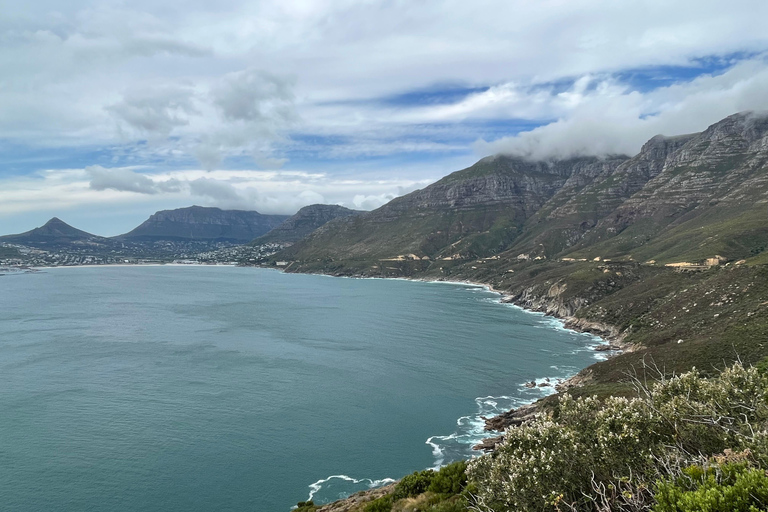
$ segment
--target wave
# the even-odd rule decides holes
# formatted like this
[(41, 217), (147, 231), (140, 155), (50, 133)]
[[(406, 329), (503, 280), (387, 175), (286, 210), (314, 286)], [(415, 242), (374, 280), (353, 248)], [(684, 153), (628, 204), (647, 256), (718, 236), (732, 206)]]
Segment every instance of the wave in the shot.
[[(321, 502), (326, 502), (344, 498), (360, 490), (371, 489), (392, 483), (397, 481), (391, 478), (375, 479), (366, 478), (358, 479), (343, 474), (339, 475), (332, 475), (328, 477), (317, 481), (309, 485), (309, 501), (313, 501), (320, 492), (330, 496), (324, 496), (317, 501)], [(327, 485), (337, 479), (342, 484), (335, 489), (333, 485)]]

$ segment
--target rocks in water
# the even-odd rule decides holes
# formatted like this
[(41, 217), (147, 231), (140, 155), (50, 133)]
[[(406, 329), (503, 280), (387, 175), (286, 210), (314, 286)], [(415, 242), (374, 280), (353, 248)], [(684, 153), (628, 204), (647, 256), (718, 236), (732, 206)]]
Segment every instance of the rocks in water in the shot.
[(618, 351), (622, 350), (622, 347), (618, 345), (607, 343), (609, 344), (600, 344), (593, 347), (593, 350), (600, 352), (607, 351)]
[(489, 419), (485, 419), (485, 425), (484, 430), (489, 431), (495, 431), (502, 432), (510, 426), (518, 426), (525, 422), (534, 418), (537, 411), (535, 404), (528, 404), (511, 410)]
[(473, 450), (484, 451), (493, 451), (497, 445), (504, 441), (504, 435), (500, 436), (494, 437), (484, 439), (479, 443), (472, 447)]
[(369, 490), (357, 492), (345, 499), (327, 504), (320, 507), (316, 512), (349, 512), (355, 510), (361, 510), (363, 504), (391, 493), (394, 489), (395, 483)]

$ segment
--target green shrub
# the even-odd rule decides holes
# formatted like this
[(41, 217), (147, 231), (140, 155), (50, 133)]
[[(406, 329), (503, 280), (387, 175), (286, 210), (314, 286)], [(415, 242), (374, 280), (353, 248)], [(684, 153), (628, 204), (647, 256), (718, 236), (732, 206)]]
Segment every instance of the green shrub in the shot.
[(659, 483), (656, 495), (657, 504), (653, 508), (653, 512), (755, 512), (768, 510), (768, 476), (765, 471), (751, 467), (746, 463), (732, 463), (713, 467), (691, 466), (685, 469), (682, 476)]
[(294, 509), (294, 512), (314, 512), (318, 508), (311, 500), (309, 501), (297, 502), (297, 508)]
[(391, 495), (387, 495), (380, 498), (374, 500), (367, 504), (363, 510), (363, 512), (390, 512), (392, 508), (393, 500)]
[(396, 485), (392, 496), (393, 502), (404, 498), (416, 496), (425, 492), (430, 485), (435, 474), (434, 470), (425, 470), (420, 472), (415, 472), (402, 478)]
[(467, 461), (457, 461), (443, 467), (433, 475), (431, 482), (426, 490), (438, 494), (447, 494), (451, 495), (460, 494), (466, 485), (467, 480), (466, 473)]
[(768, 374), (768, 357), (765, 357), (756, 364), (757, 369), (760, 374), (764, 375)]
[(470, 461), (467, 471), (471, 483), (477, 486), (474, 506), (481, 510), (647, 510), (653, 503), (652, 489), (657, 481), (676, 476), (674, 468), (692, 464), (728, 449), (749, 450), (757, 464), (768, 463), (768, 376), (755, 368), (745, 368), (738, 364), (725, 370), (717, 378), (706, 379), (695, 371), (661, 381), (649, 388), (636, 381), (640, 397), (633, 399), (610, 397), (603, 401), (590, 397), (575, 399), (567, 395), (561, 397), (554, 410), (529, 423), (507, 430), (504, 442), (492, 453)]

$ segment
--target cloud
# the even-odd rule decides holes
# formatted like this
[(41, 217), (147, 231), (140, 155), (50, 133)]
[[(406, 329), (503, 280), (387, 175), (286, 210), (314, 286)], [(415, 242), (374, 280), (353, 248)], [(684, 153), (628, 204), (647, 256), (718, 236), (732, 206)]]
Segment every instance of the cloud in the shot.
[(636, 154), (646, 141), (656, 134), (675, 135), (699, 131), (729, 115), (740, 111), (768, 109), (768, 58), (759, 57), (738, 64), (722, 74), (701, 76), (690, 82), (659, 88), (644, 94), (609, 78), (590, 89), (577, 85), (557, 95), (568, 100), (559, 104), (555, 97), (547, 104), (552, 108), (557, 108), (558, 120), (529, 131), (491, 141), (480, 140), (475, 145), (476, 151), (482, 155), (501, 153), (510, 154), (532, 159), (565, 158), (578, 155)]
[[(287, 213), (307, 198), (372, 207), (416, 183), (424, 183), (471, 163), (474, 148), (481, 155), (502, 151), (538, 158), (588, 153), (635, 152), (649, 136), (697, 131), (735, 111), (765, 108), (768, 3), (763, 0), (640, 2), (593, 0), (518, 2), (439, 0), (412, 2), (329, 0), (302, 2), (232, 0), (226, 3), (135, 0), (129, 3), (39, 0), (6, 4), (0, 14), (0, 156), (0, 211), (21, 211), (53, 205), (149, 204), (153, 201), (190, 199)], [(220, 175), (220, 169), (289, 169), (276, 174)], [(420, 99), (419, 91), (466, 91), (434, 101)], [(646, 72), (667, 78), (636, 85), (629, 75)], [(291, 168), (324, 177), (292, 176)], [(226, 185), (202, 182), (191, 184), (196, 178), (220, 181)], [(171, 170), (195, 167), (184, 176)]]
[(207, 178), (200, 178), (189, 182), (189, 188), (192, 195), (198, 196), (207, 197), (213, 200), (218, 204), (226, 206), (240, 205), (244, 200), (232, 185), (226, 182), (216, 180)]
[(170, 86), (147, 89), (134, 88), (126, 92), (118, 103), (104, 107), (107, 111), (114, 115), (122, 127), (137, 132), (139, 136), (154, 138), (167, 138), (176, 127), (188, 125), (190, 116), (201, 114), (193, 105), (192, 98), (193, 92), (190, 88)]
[(385, 204), (396, 197), (396, 195), (392, 193), (384, 193), (386, 194), (370, 195), (364, 195), (360, 194), (353, 196), (352, 203), (356, 209), (363, 210), (373, 210)]
[(220, 109), (225, 119), (249, 122), (259, 122), (268, 121), (279, 125), (287, 124), (296, 119), (296, 115), (294, 107), (293, 81), (261, 70), (250, 69), (225, 76), (222, 80), (213, 90), (211, 94), (215, 105)]
[[(210, 172), (198, 169), (145, 173), (140, 168), (106, 168), (102, 166), (90, 166), (82, 169), (47, 170), (34, 175), (3, 178), (0, 190), (0, 222), (26, 212), (48, 212), (52, 215), (76, 215), (93, 218), (91, 231), (101, 234), (118, 234), (134, 227), (128, 223), (122, 225), (114, 219), (100, 228), (99, 221), (106, 211), (112, 212), (119, 208), (144, 217), (159, 209), (200, 204), (228, 209), (256, 210), (268, 214), (292, 214), (305, 205), (318, 203), (343, 205), (354, 208), (375, 208), (390, 199), (413, 189), (427, 186), (433, 179), (363, 177), (362, 172), (354, 179), (335, 177), (323, 173), (289, 170), (254, 171), (250, 170), (221, 170)], [(24, 231), (9, 226), (3, 233)]]
[(120, 192), (132, 192), (142, 194), (154, 194), (179, 192), (181, 189), (181, 183), (175, 179), (156, 181), (145, 175), (137, 173), (130, 169), (126, 168), (119, 168), (107, 169), (98, 165), (86, 167), (85, 171), (90, 178), (89, 187), (93, 190), (101, 191), (106, 190), (112, 190)]

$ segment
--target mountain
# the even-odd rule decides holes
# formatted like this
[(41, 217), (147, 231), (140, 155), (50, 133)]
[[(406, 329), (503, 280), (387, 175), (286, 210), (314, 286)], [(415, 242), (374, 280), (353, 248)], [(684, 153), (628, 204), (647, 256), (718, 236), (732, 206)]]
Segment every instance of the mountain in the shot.
[(463, 280), (486, 284), (503, 293), (509, 302), (564, 319), (568, 327), (596, 333), (632, 349), (582, 371), (576, 380), (584, 385), (571, 391), (576, 394), (632, 394), (625, 377), (652, 362), (657, 371), (670, 374), (697, 367), (706, 374), (736, 359), (752, 365), (768, 355), (768, 255), (768, 114), (746, 113), (727, 117), (697, 134), (652, 137), (635, 156), (583, 157), (549, 161), (531, 161), (504, 155), (486, 158), (427, 187), (394, 200), (376, 210), (327, 223), (302, 240), (272, 256), (289, 272), (322, 272), (337, 275)]
[(131, 231), (115, 238), (134, 242), (166, 240), (173, 241), (210, 241), (247, 242), (268, 232), (286, 220), (289, 216), (281, 215), (264, 215), (255, 211), (227, 210), (196, 206), (178, 209), (158, 211), (146, 221)]
[(647, 142), (637, 156), (588, 157), (534, 162), (503, 155), (485, 158), (469, 168), (452, 174), (427, 187), (391, 201), (377, 210), (327, 225), (306, 239), (281, 253), (281, 257), (296, 260), (308, 266), (331, 260), (359, 270), (377, 261), (401, 258), (432, 261), (469, 260), (485, 257), (526, 255), (543, 258), (626, 258), (672, 262), (680, 259), (701, 260), (719, 255), (729, 259), (747, 258), (761, 252), (768, 242), (765, 208), (768, 200), (768, 117), (749, 113), (733, 115), (699, 133), (673, 137), (657, 136)]
[(36, 228), (24, 233), (4, 236), (0, 237), (0, 242), (4, 242), (18, 244), (33, 247), (39, 247), (48, 248), (66, 246), (73, 244), (80, 245), (110, 245), (111, 241), (107, 238), (97, 236), (75, 228), (55, 217), (40, 227)]
[(306, 237), (320, 227), (335, 219), (349, 217), (363, 212), (350, 209), (337, 205), (314, 204), (302, 208), (295, 214), (267, 233), (252, 241), (250, 245), (262, 245), (268, 243), (294, 243)]
[(604, 160), (592, 157), (579, 158), (558, 162), (530, 162), (506, 156), (484, 158), (472, 167), (454, 173), (427, 187), (396, 199), (376, 210), (326, 225), (286, 254), (299, 259), (328, 259), (366, 260), (411, 255), (435, 259), (461, 255), (476, 256), (501, 250), (509, 245), (519, 234), (527, 221), (563, 188), (578, 188), (598, 175), (619, 165), (627, 157), (617, 157)]

